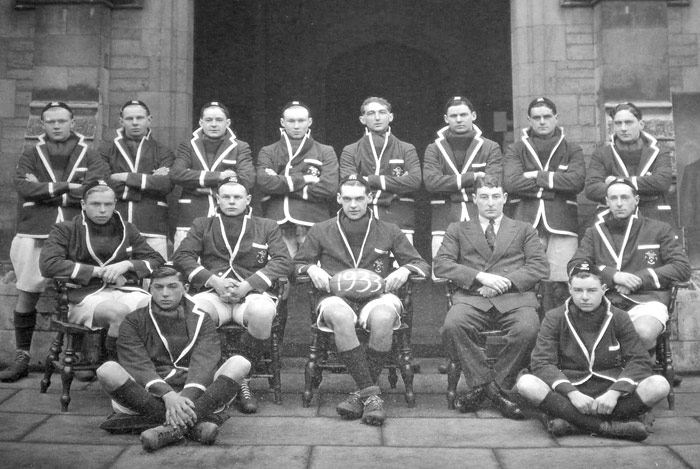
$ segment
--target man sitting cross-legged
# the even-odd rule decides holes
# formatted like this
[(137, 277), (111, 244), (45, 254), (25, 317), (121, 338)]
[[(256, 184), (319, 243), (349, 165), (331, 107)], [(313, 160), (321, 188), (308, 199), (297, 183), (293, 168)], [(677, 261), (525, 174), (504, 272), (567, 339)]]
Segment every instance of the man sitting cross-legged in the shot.
[(651, 361), (627, 313), (613, 306), (605, 296), (607, 287), (588, 264), (582, 264), (574, 268), (569, 283), (571, 298), (563, 305), (546, 313), (532, 356), (530, 369), (532, 374), (523, 374), (516, 383), (517, 391), (548, 415), (547, 428), (555, 436), (579, 433), (594, 433), (601, 436), (641, 441), (647, 437), (650, 418), (646, 418), (652, 407), (669, 393), (669, 384), (663, 376), (652, 374)]
[(149, 428), (140, 434), (144, 450), (151, 451), (186, 438), (213, 445), (218, 431), (218, 425), (225, 419), (214, 413), (234, 398), (239, 385), (250, 371), (250, 362), (237, 354), (218, 367), (221, 355), (219, 338), (212, 320), (186, 293), (188, 287), (184, 275), (172, 267), (165, 266), (154, 272), (150, 286), (151, 302), (127, 316), (122, 325), (119, 337), (119, 362), (109, 361), (97, 369), (97, 376), (103, 388), (113, 400), (113, 407), (116, 412), (100, 427), (112, 433), (122, 433)]
[[(338, 405), (336, 410), (342, 417), (350, 419), (362, 418), (363, 424), (380, 425), (386, 420), (377, 380), (389, 356), (392, 343), (392, 332), (401, 326), (400, 315), (404, 306), (394, 293), (405, 283), (411, 273), (426, 277), (430, 267), (421, 257), (398, 226), (372, 217), (367, 205), (372, 201), (368, 182), (352, 174), (341, 181), (337, 201), (343, 206), (336, 218), (315, 224), (310, 230), (295, 259), (296, 274), (307, 274), (318, 289), (330, 293), (329, 281), (332, 275), (350, 268), (363, 268), (375, 271), (385, 279), (385, 293), (365, 304), (350, 302), (337, 296), (326, 295), (317, 305), (318, 315), (317, 325), (321, 330), (334, 333), (335, 341), (340, 356), (357, 386), (358, 391), (351, 394), (350, 398)], [(360, 345), (355, 328), (358, 323), (370, 333), (367, 351)], [(392, 272), (393, 260), (389, 254), (393, 254), (400, 267)]]

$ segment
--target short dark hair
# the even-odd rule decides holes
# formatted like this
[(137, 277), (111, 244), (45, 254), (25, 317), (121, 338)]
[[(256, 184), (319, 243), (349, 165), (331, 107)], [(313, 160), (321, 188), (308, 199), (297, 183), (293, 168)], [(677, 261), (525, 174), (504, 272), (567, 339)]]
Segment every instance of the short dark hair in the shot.
[(43, 121), (43, 116), (45, 112), (51, 109), (56, 108), (62, 108), (66, 110), (70, 113), (71, 120), (75, 116), (72, 109), (67, 103), (60, 101), (53, 101), (46, 104), (42, 109), (40, 115), (41, 120)]
[(242, 186), (246, 191), (246, 195), (250, 193), (247, 186), (238, 180), (238, 178), (234, 176), (231, 176), (219, 181), (217, 185), (216, 193), (219, 194), (220, 188), (228, 184), (233, 184)]
[(642, 111), (634, 104), (630, 102), (621, 103), (614, 107), (610, 112), (610, 117), (614, 120), (615, 116), (618, 112), (626, 110), (633, 114), (637, 120), (642, 120)]
[(216, 107), (221, 109), (224, 113), (227, 119), (230, 119), (230, 113), (227, 107), (221, 103), (217, 101), (212, 101), (203, 105), (200, 111), (200, 118), (203, 118), (204, 111), (209, 108), (212, 107)]
[(448, 109), (453, 106), (461, 105), (465, 105), (469, 108), (471, 112), (476, 112), (476, 111), (472, 103), (468, 98), (461, 96), (455, 96), (450, 98), (445, 105), (444, 110), (445, 115), (447, 115)]
[(500, 178), (495, 176), (488, 175), (477, 178), (474, 183), (474, 194), (479, 189), (483, 187), (494, 188), (503, 188)]
[(569, 278), (569, 284), (571, 284), (574, 279), (581, 279), (594, 278), (599, 281), (601, 285), (605, 285), (605, 284), (602, 278), (599, 274), (592, 271), (574, 271)]
[(371, 189), (368, 182), (366, 181), (360, 176), (353, 174), (348, 176), (347, 176), (341, 180), (339, 185), (338, 192), (340, 194), (342, 187), (346, 186), (353, 187), (357, 187), (361, 186), (365, 188), (365, 193), (368, 194), (371, 192)]
[(306, 109), (307, 112), (309, 117), (311, 117), (311, 110), (306, 104), (301, 101), (297, 100), (286, 102), (282, 109), (280, 115), (283, 119), (284, 117), (285, 110), (295, 107), (300, 107)]
[(137, 100), (130, 100), (123, 104), (120, 109), (120, 118), (123, 114), (124, 109), (130, 106), (139, 106), (143, 108), (146, 112), (149, 117), (150, 115), (150, 111), (148, 107), (143, 101)]
[(555, 116), (557, 114), (557, 110), (556, 106), (553, 101), (545, 97), (540, 97), (535, 99), (529, 104), (527, 112), (529, 118), (531, 115), (531, 109), (539, 107), (545, 107), (550, 109)]
[(169, 277), (172, 276), (176, 276), (180, 282), (187, 285), (187, 279), (183, 272), (182, 272), (171, 265), (166, 264), (156, 269), (151, 276), (152, 280)]
[(365, 107), (372, 103), (377, 103), (386, 107), (389, 113), (393, 111), (390, 103), (386, 98), (372, 96), (367, 98), (362, 102), (360, 113), (362, 116), (365, 112)]

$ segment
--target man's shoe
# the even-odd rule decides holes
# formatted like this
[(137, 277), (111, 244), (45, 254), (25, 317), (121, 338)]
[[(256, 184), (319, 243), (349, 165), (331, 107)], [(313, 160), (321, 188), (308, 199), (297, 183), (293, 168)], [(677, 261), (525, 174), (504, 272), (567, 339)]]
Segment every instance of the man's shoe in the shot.
[(100, 428), (112, 434), (137, 434), (160, 425), (163, 421), (156, 421), (144, 415), (136, 415), (114, 412), (100, 425)]
[(566, 420), (559, 418), (554, 418), (549, 421), (548, 427), (548, 431), (555, 437), (560, 437), (572, 435), (582, 434), (587, 432), (580, 429)]
[(522, 409), (506, 395), (504, 391), (493, 382), (486, 386), (486, 393), (492, 402), (500, 411), (504, 417), (515, 420), (521, 420), (525, 418)]
[(145, 431), (141, 433), (140, 438), (141, 443), (144, 450), (150, 452), (157, 450), (161, 448), (181, 441), (184, 437), (183, 430), (179, 427), (173, 427), (170, 425), (163, 425)]
[(648, 433), (643, 422), (637, 421), (628, 421), (624, 422), (620, 421), (612, 421), (608, 422), (604, 422), (601, 424), (597, 433), (601, 436), (612, 438), (626, 439), (634, 441), (643, 441), (648, 437)]
[(470, 389), (464, 394), (457, 396), (454, 403), (457, 410), (462, 413), (475, 412), (479, 409), (486, 396), (486, 390), (484, 386), (477, 386)]
[(655, 419), (651, 411), (647, 411), (636, 418), (645, 426), (645, 429), (649, 434), (654, 433), (653, 424)]
[(96, 377), (96, 373), (94, 371), (90, 370), (82, 370), (80, 371), (76, 371), (75, 370), (74, 375), (77, 380), (81, 382), (91, 382), (95, 381)]
[(248, 414), (256, 413), (258, 409), (257, 401), (250, 389), (249, 386), (250, 379), (244, 379), (240, 385), (240, 388), (237, 396), (241, 412)]
[(348, 420), (361, 418), (363, 415), (364, 406), (359, 392), (353, 392), (347, 399), (336, 406), (336, 412), (344, 419), (348, 419)]
[(219, 426), (212, 422), (197, 422), (190, 430), (187, 436), (190, 440), (196, 441), (204, 445), (214, 445), (218, 432)]
[(15, 350), (15, 360), (8, 368), (0, 372), (0, 382), (15, 382), (24, 377), (28, 376), (30, 355), (26, 350)]
[(368, 396), (364, 401), (364, 406), (362, 414), (362, 423), (375, 426), (381, 426), (386, 419), (386, 415), (383, 406), (383, 400), (377, 395)]

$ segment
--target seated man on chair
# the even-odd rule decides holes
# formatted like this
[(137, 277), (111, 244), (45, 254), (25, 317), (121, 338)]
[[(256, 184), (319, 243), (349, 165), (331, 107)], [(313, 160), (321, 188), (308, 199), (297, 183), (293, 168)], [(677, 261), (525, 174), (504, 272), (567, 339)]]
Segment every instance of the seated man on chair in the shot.
[(116, 359), (116, 345), (120, 323), (128, 314), (147, 301), (149, 295), (139, 288), (138, 282), (164, 263), (164, 259), (152, 248), (134, 225), (122, 219), (121, 215), (115, 211), (116, 199), (114, 191), (101, 179), (87, 185), (81, 203), (83, 211), (71, 220), (55, 224), (42, 248), (39, 260), (41, 275), (47, 278), (62, 276), (67, 277), (81, 288), (70, 289), (68, 296), (70, 304), (68, 318), (70, 322), (93, 328), (108, 328), (105, 346), (109, 359)]
[[(330, 292), (329, 279), (337, 273), (354, 267), (373, 270), (385, 278), (385, 293), (364, 304), (353, 303), (339, 297), (326, 295), (317, 305), (318, 315), (317, 325), (321, 330), (334, 333), (335, 341), (340, 357), (345, 364), (358, 389), (346, 400), (338, 405), (336, 410), (343, 418), (352, 419), (362, 418), (363, 424), (380, 425), (386, 420), (377, 380), (390, 354), (393, 331), (401, 326), (400, 315), (404, 306), (394, 293), (407, 281), (410, 273), (425, 277), (429, 274), (429, 267), (397, 225), (374, 218), (368, 206), (372, 199), (368, 182), (352, 174), (342, 180), (337, 200), (342, 206), (336, 218), (318, 223), (311, 228), (295, 259), (296, 274), (307, 274), (316, 288), (324, 292)], [(356, 334), (356, 323), (370, 332), (369, 341), (366, 351), (361, 345)], [(392, 272), (393, 261), (391, 253), (400, 267)]]
[(652, 374), (651, 361), (636, 332), (628, 314), (612, 305), (605, 295), (607, 287), (588, 263), (574, 267), (569, 282), (571, 297), (565, 304), (546, 313), (533, 352), (530, 368), (532, 374), (523, 374), (515, 384), (519, 393), (547, 414), (546, 427), (555, 437), (578, 433), (593, 433), (607, 437), (643, 440), (649, 435), (644, 420), (650, 425), (651, 420), (644, 415), (670, 392), (669, 384), (663, 376)]
[[(277, 297), (272, 289), (274, 282), (291, 274), (293, 266), (279, 226), (272, 220), (252, 216), (252, 211), (249, 207), (251, 197), (246, 188), (235, 178), (227, 178), (221, 181), (216, 195), (218, 206), (215, 216), (197, 218), (173, 256), (173, 263), (186, 274), (193, 286), (201, 291), (193, 298), (212, 318), (216, 327), (232, 322), (246, 327), (247, 333), (243, 336), (241, 345), (247, 358), (252, 361), (261, 354), (271, 335), (273, 321), (276, 315)], [(242, 382), (239, 396), (242, 412), (253, 413), (258, 410), (247, 379)]]
[(212, 320), (186, 293), (188, 286), (182, 273), (169, 266), (164, 266), (154, 272), (150, 286), (151, 302), (127, 316), (122, 325), (119, 337), (119, 362), (111, 361), (105, 363), (97, 371), (98, 378), (104, 390), (110, 395), (115, 413), (100, 426), (111, 433), (124, 433), (142, 430), (141, 440), (145, 450), (152, 451), (187, 437), (205, 444), (213, 444), (218, 431), (218, 425), (225, 419), (214, 413), (234, 398), (239, 384), (250, 371), (250, 362), (241, 356), (233, 356), (219, 367), (221, 352), (218, 334)]
[(606, 190), (607, 211), (601, 213), (597, 222), (587, 229), (581, 244), (568, 265), (570, 269), (582, 263), (595, 265), (603, 281), (609, 288), (606, 294), (614, 306), (628, 312), (643, 345), (648, 350), (654, 348), (658, 336), (664, 329), (668, 320), (668, 305), (671, 293), (670, 286), (673, 281), (684, 282), (690, 278), (690, 264), (671, 226), (664, 222), (644, 217), (638, 215), (639, 196), (632, 181), (625, 178), (616, 178), (609, 183)]
[[(437, 277), (448, 279), (459, 287), (441, 330), (444, 345), (451, 359), (463, 370), (469, 390), (467, 394), (458, 398), (456, 405), (463, 412), (474, 411), (487, 396), (506, 417), (516, 419), (524, 418), (521, 410), (503, 390), (513, 386), (517, 372), (526, 366), (539, 328), (538, 303), (534, 289), (538, 281), (546, 279), (550, 272), (545, 253), (536, 231), (530, 224), (503, 217), (503, 207), (507, 197), (498, 178), (488, 176), (477, 178), (473, 198), (478, 210), (478, 216), (471, 220), (453, 223), (449, 226), (434, 262), (434, 272)], [(481, 332), (495, 327), (504, 330), (506, 343), (493, 367), (489, 366), (486, 355), (480, 346)]]

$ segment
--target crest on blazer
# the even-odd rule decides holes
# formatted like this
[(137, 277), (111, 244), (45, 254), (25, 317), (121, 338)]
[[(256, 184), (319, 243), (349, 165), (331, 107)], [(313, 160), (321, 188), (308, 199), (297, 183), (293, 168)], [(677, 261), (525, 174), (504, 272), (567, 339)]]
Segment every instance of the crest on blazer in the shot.
[(320, 169), (317, 166), (311, 165), (306, 169), (306, 174), (318, 177), (320, 177), (321, 173)]
[(382, 273), (384, 268), (383, 263), (381, 259), (376, 259), (373, 264), (373, 268), (375, 272), (380, 273)]
[(651, 250), (644, 252), (644, 258), (648, 265), (654, 265), (656, 264), (658, 259), (658, 253), (652, 250)]
[(402, 167), (398, 166), (392, 169), (393, 176), (399, 177), (402, 176), (405, 172)]
[(256, 254), (256, 262), (261, 265), (266, 263), (267, 259), (267, 249), (259, 249)]

